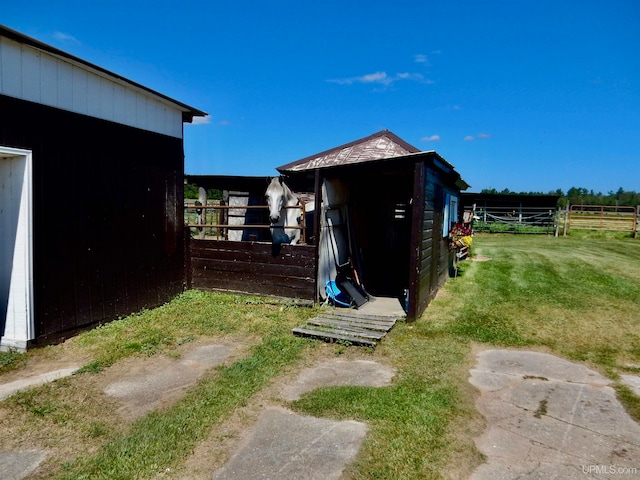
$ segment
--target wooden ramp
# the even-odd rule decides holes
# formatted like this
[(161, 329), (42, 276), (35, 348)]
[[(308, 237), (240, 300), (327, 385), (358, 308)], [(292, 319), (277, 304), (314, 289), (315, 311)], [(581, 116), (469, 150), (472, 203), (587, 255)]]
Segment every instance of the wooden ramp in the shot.
[(303, 325), (292, 330), (294, 335), (318, 339), (330, 342), (348, 342), (352, 345), (374, 347), (384, 338), (402, 316), (398, 315), (391, 316), (387, 315), (378, 315), (374, 313), (364, 313), (357, 310), (335, 308), (309, 320)]

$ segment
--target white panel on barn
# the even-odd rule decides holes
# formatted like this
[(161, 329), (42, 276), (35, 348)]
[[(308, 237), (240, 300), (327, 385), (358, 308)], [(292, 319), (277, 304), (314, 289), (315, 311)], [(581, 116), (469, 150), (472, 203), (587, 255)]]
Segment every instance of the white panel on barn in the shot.
[(86, 115), (88, 114), (88, 73), (81, 69), (75, 67), (72, 69), (73, 87), (73, 111), (79, 113)]
[(115, 95), (116, 85), (111, 82), (100, 82), (100, 106), (101, 118), (111, 121), (115, 121)]
[(22, 94), (22, 85), (20, 76), (14, 74), (21, 71), (21, 51), (20, 44), (2, 37), (2, 48), (0, 51), (2, 66), (2, 70), (0, 74), (2, 78), (2, 89), (0, 92), (7, 95), (20, 98)]
[(41, 98), (40, 78), (41, 76), (41, 57), (37, 54), (29, 54), (30, 52), (25, 53), (23, 48), (21, 60), (22, 68), (22, 94), (24, 99), (33, 102), (40, 102)]
[(147, 104), (146, 98), (140, 93), (136, 93), (136, 103), (135, 101), (136, 109), (136, 113), (135, 111), (136, 116), (135, 125), (139, 125), (143, 128), (148, 128), (148, 121), (146, 104)]
[(126, 107), (127, 109), (126, 101), (127, 103), (126, 91), (124, 87), (118, 84), (114, 84), (113, 91), (113, 106), (114, 110), (113, 115), (113, 121), (120, 123), (126, 123)]
[(136, 116), (137, 102), (136, 93), (125, 88), (124, 93), (125, 107), (123, 112), (125, 117), (122, 119), (122, 123), (129, 125), (135, 125), (136, 120)]
[(55, 106), (69, 111), (73, 111), (73, 70), (71, 65), (65, 62), (57, 61), (57, 103)]
[[(87, 75), (87, 114), (97, 118), (103, 118), (107, 120), (112, 120), (111, 116), (107, 118), (106, 111), (102, 107), (102, 102), (104, 95), (107, 91), (107, 87), (102, 85), (107, 82), (103, 82), (100, 78), (93, 75)], [(111, 94), (109, 101), (112, 102), (113, 98)]]
[(149, 130), (158, 131), (163, 127), (164, 123), (162, 119), (163, 113), (160, 108), (160, 104), (157, 102), (149, 102), (147, 106), (147, 122)]
[(42, 104), (53, 106), (57, 105), (57, 100), (58, 96), (57, 85), (58, 80), (57, 75), (58, 64), (55, 58), (47, 55), (42, 55), (40, 65), (41, 65), (40, 88), (41, 99), (40, 100)]

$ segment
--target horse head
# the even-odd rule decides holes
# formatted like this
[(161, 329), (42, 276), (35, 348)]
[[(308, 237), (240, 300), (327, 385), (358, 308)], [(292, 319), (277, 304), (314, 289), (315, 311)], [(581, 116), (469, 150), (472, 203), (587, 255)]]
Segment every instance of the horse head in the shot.
[(300, 214), (300, 208), (285, 208), (288, 207), (293, 207), (299, 204), (297, 197), (283, 181), (281, 177), (273, 177), (265, 193), (265, 197), (269, 210), (269, 216), (271, 224), (271, 233), (274, 244), (286, 243), (297, 244), (301, 237), (301, 233), (298, 227)]
[(273, 177), (265, 193), (265, 197), (269, 210), (269, 216), (271, 224), (275, 224), (280, 221), (281, 211), (286, 204), (286, 196), (285, 185), (283, 182), (281, 177)]

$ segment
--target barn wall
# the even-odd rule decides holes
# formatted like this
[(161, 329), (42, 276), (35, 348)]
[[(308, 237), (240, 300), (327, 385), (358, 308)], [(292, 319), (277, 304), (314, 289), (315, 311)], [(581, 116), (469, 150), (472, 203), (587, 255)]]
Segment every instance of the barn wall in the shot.
[(183, 290), (183, 148), (181, 139), (146, 131), (0, 95), (0, 145), (31, 150), (33, 167), (34, 298), (36, 336), (42, 338), (88, 325), (118, 318), (146, 307), (155, 307)]
[(190, 261), (189, 272), (190, 287), (198, 289), (218, 289), (302, 299), (314, 301), (316, 297), (316, 263), (315, 259), (316, 249), (314, 245), (281, 245), (279, 253), (274, 254), (271, 243), (221, 241), (211, 240), (202, 240), (190, 238), (187, 257)]

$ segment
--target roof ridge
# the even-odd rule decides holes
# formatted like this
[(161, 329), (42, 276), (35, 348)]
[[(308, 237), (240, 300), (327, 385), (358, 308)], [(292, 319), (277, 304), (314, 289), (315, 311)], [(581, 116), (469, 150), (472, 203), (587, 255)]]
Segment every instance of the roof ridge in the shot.
[(291, 169), (296, 166), (306, 163), (314, 159), (328, 155), (335, 152), (341, 151), (359, 144), (368, 142), (377, 138), (386, 137), (406, 150), (412, 153), (419, 153), (420, 150), (399, 137), (388, 129), (384, 129), (382, 130), (370, 135), (344, 144), (339, 146), (335, 147), (307, 156), (303, 158), (286, 164), (276, 168), (280, 172)]

